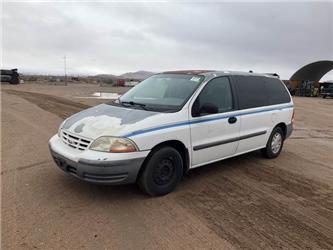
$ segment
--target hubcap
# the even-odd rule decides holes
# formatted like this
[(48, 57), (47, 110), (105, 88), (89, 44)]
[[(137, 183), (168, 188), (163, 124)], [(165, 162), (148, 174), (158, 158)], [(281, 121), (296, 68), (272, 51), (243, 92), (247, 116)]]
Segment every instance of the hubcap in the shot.
[(164, 185), (169, 183), (174, 175), (175, 171), (175, 168), (174, 163), (172, 158), (165, 158), (167, 159), (162, 159), (155, 168), (153, 173), (154, 181), (157, 185)]
[(280, 133), (275, 133), (272, 139), (271, 145), (271, 149), (274, 154), (277, 154), (280, 150), (282, 143), (282, 137)]

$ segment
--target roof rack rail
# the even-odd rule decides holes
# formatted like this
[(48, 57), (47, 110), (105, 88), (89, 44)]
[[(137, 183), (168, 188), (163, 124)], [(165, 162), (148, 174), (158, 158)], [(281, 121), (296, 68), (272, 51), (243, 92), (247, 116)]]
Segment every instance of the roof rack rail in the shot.
[(280, 78), (279, 74), (275, 73), (265, 73), (265, 75), (273, 76), (279, 78)]

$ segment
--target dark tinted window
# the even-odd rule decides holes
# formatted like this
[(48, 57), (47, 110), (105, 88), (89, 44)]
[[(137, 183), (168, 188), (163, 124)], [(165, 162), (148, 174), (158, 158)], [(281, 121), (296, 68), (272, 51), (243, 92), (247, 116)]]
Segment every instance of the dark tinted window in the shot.
[(239, 108), (242, 109), (252, 108), (264, 106), (269, 105), (268, 100), (268, 95), (265, 84), (264, 77), (254, 76), (234, 76), (235, 81), (235, 86), (236, 92), (238, 96), (238, 100)]
[(287, 90), (284, 85), (280, 80), (272, 78), (266, 78), (265, 81), (266, 83), (266, 87), (268, 91), (269, 97), (269, 101), (271, 105), (276, 104), (286, 103), (290, 102), (290, 97)]
[(219, 114), (220, 113), (232, 110), (233, 108), (233, 103), (231, 89), (229, 81), (230, 80), (226, 77), (218, 77), (220, 78), (215, 78), (208, 82), (197, 98), (195, 102), (193, 107), (199, 111), (201, 106), (207, 103), (215, 105), (218, 109)]

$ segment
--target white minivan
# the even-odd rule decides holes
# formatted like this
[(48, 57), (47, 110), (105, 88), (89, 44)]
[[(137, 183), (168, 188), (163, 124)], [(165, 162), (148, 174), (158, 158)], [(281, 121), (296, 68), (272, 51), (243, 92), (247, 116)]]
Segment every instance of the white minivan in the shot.
[(280, 153), (285, 139), (291, 135), (294, 109), (291, 97), (286, 87), (278, 78), (269, 75), (239, 72), (219, 71), (173, 71), (157, 74), (141, 82), (115, 101), (99, 105), (80, 112), (71, 116), (62, 123), (57, 134), (52, 137), (49, 142), (50, 151), (58, 167), (67, 173), (86, 181), (99, 184), (124, 184), (137, 182), (144, 192), (152, 196), (164, 195), (172, 191), (185, 173), (190, 169), (255, 150), (261, 149), (264, 156), (275, 159)]

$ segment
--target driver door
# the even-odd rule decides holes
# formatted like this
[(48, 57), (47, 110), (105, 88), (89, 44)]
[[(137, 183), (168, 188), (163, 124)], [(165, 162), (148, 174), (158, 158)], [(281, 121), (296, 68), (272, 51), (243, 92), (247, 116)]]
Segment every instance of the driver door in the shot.
[(190, 116), (190, 123), (192, 150), (192, 167), (198, 166), (234, 155), (237, 150), (240, 126), (240, 117), (236, 116), (235, 106), (233, 98), (231, 85), (228, 77), (218, 77), (209, 81), (204, 87), (193, 103)]

